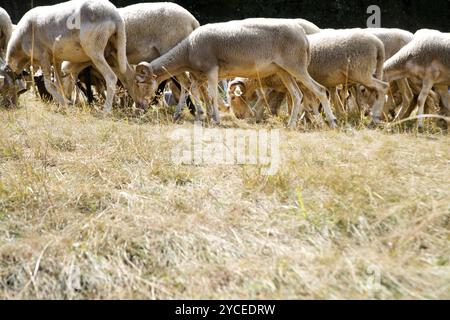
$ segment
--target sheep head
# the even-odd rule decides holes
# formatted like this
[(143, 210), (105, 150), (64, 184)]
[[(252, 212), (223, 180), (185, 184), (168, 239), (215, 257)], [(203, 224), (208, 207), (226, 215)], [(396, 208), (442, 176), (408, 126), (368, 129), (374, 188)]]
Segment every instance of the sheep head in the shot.
[(0, 69), (0, 107), (15, 107), (17, 104), (17, 94), (19, 90), (17, 84), (16, 78), (13, 72), (7, 67), (4, 64)]
[(136, 102), (139, 107), (143, 107), (148, 105), (147, 102), (147, 98), (151, 98), (154, 96), (158, 86), (157, 80), (150, 63), (145, 62), (141, 62), (136, 68), (135, 72), (134, 85), (134, 91), (136, 98)]
[(229, 85), (227, 92), (227, 100), (231, 109), (233, 110), (233, 112), (238, 119), (244, 119), (252, 115), (251, 109), (246, 100), (246, 87), (244, 82), (242, 81), (233, 80)]

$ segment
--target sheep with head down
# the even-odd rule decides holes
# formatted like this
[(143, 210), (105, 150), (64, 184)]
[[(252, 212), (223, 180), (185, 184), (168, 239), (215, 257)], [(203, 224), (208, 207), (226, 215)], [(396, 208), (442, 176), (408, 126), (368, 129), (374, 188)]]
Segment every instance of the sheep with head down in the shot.
[[(389, 95), (383, 111), (384, 115), (392, 114), (399, 119), (403, 119), (414, 97), (414, 94), (408, 81), (408, 79), (402, 79), (390, 83), (392, 95)], [(364, 31), (371, 34), (382, 40), (385, 50), (385, 60), (389, 59), (399, 51), (413, 39), (413, 34), (408, 31), (396, 28), (369, 28)], [(359, 86), (351, 88), (352, 96), (354, 96), (360, 106), (368, 105), (369, 106), (373, 104), (376, 98), (373, 92), (368, 91), (364, 86)], [(400, 108), (396, 115), (396, 111), (397, 103), (393, 97), (393, 96), (397, 96), (401, 97)]]
[(310, 48), (304, 30), (298, 23), (284, 19), (271, 19), (256, 18), (212, 24), (199, 27), (177, 46), (164, 55), (150, 63), (145, 62), (138, 65), (136, 72), (136, 85), (142, 99), (154, 93), (159, 82), (167, 79), (172, 76), (188, 71), (200, 85), (207, 82), (212, 110), (212, 117), (216, 124), (220, 122), (218, 107), (218, 79), (239, 76), (249, 78), (262, 78), (274, 75), (278, 75), (290, 94), (293, 106), (289, 127), (295, 126), (301, 107), (302, 94), (297, 84), (299, 82), (319, 99), (323, 106), (329, 122), (331, 126), (335, 126), (335, 119), (326, 96), (326, 89), (311, 78), (307, 69), (310, 59)]
[[(382, 81), (383, 65), (385, 59), (384, 44), (375, 36), (367, 33), (361, 29), (334, 30), (328, 29), (308, 36), (311, 54), (311, 62), (308, 67), (309, 74), (319, 83), (330, 90), (331, 94), (335, 93), (334, 88), (341, 85), (361, 84), (375, 92), (376, 99), (372, 109), (374, 122), (379, 122), (384, 103), (384, 99), (389, 85)], [(240, 87), (240, 91), (245, 93), (246, 98), (251, 96), (256, 88), (261, 87), (270, 88), (276, 91), (283, 90), (278, 79), (267, 79), (263, 81), (256, 79), (241, 80), (240, 84), (246, 84)], [(318, 102), (306, 92), (307, 100), (314, 112), (318, 114)], [(261, 115), (261, 104), (257, 103), (255, 108), (257, 116)], [(236, 90), (235, 82), (230, 82), (230, 90)], [(246, 105), (240, 98), (235, 105)], [(233, 98), (231, 104), (234, 110)]]
[[(189, 11), (177, 4), (169, 2), (158, 2), (154, 3), (140, 3), (117, 9), (125, 23), (126, 39), (127, 37), (126, 52), (129, 64), (134, 65), (144, 61), (148, 62), (154, 60), (167, 52), (174, 47), (200, 26), (199, 22)], [(64, 85), (67, 96), (71, 96), (74, 85), (72, 79), (77, 79), (79, 72), (93, 64), (89, 62), (83, 64), (70, 62), (64, 62), (63, 69), (65, 75), (71, 75), (64, 78)], [(121, 72), (112, 60), (112, 67), (121, 82), (135, 101), (137, 100), (134, 90), (134, 69), (128, 65), (125, 72)], [(142, 100), (138, 102), (138, 106), (145, 109), (147, 105), (146, 101)]]
[(450, 113), (450, 98), (448, 90), (450, 83), (450, 33), (443, 33), (436, 30), (423, 29), (416, 32), (412, 41), (405, 46), (392, 57), (385, 62), (384, 67), (384, 76), (387, 81), (393, 81), (401, 79), (409, 78), (422, 81), (422, 87), (417, 101), (418, 111), (418, 128), (423, 127), (423, 119), (422, 117), (426, 100), (433, 87), (435, 88), (441, 99), (444, 106), (444, 111), (448, 116)]
[[(61, 62), (66, 61), (72, 61), (78, 63), (92, 62), (102, 75), (107, 83), (107, 96), (104, 108), (105, 113), (111, 110), (117, 81), (117, 77), (106, 60), (105, 54), (109, 45), (114, 47), (113, 53), (119, 69), (125, 72), (127, 67), (125, 23), (114, 5), (106, 0), (74, 0), (51, 6), (36, 7), (27, 12), (19, 22), (8, 44), (6, 59), (6, 64), (14, 73), (19, 74), (31, 63), (41, 68), (43, 73), (46, 88), (53, 97), (61, 104), (69, 104), (61, 89)], [(53, 83), (51, 77), (53, 67), (57, 82)]]

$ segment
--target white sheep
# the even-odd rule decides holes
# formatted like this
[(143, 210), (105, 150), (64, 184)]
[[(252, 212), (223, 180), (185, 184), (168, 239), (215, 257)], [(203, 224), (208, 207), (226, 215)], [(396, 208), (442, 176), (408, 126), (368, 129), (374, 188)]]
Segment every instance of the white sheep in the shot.
[(321, 30), (318, 26), (311, 22), (307, 20), (299, 18), (295, 19), (292, 20), (294, 21), (300, 25), (304, 30), (306, 35), (316, 34), (317, 33), (321, 32)]
[[(7, 51), (6, 64), (16, 73), (20, 73), (31, 63), (41, 67), (45, 81), (45, 87), (54, 98), (63, 105), (69, 102), (61, 93), (61, 62), (66, 61), (71, 61), (79, 63), (92, 62), (105, 79), (107, 86), (107, 97), (103, 110), (108, 113), (111, 109), (117, 81), (117, 77), (107, 62), (105, 56), (105, 52), (109, 44), (113, 44), (116, 50), (109, 50), (109, 54), (114, 54), (120, 70), (125, 73), (127, 67), (125, 22), (113, 4), (106, 0), (73, 0), (51, 6), (36, 7), (27, 12), (19, 22), (10, 40)], [(56, 77), (56, 85), (51, 80), (51, 69), (53, 65)]]
[[(267, 101), (273, 114), (279, 111), (279, 106), (286, 96), (286, 88), (279, 77), (272, 77), (261, 79), (247, 79), (238, 77), (228, 83), (228, 87), (226, 91), (228, 104), (222, 111), (228, 112), (231, 107), (236, 117), (242, 119), (255, 115), (254, 110), (250, 107), (248, 102), (255, 99), (258, 99), (256, 105), (259, 110), (257, 117), (257, 121), (260, 121), (262, 117), (261, 106)], [(306, 35), (318, 33), (322, 30), (318, 26), (307, 20), (298, 18), (299, 19), (291, 19), (299, 24), (304, 30)], [(264, 92), (260, 91), (260, 85), (261, 86), (270, 91)], [(290, 100), (287, 100), (291, 110)]]
[(424, 106), (430, 91), (434, 87), (440, 96), (445, 108), (448, 114), (450, 111), (450, 105), (448, 87), (450, 84), (450, 34), (432, 30), (425, 29), (417, 31), (412, 41), (405, 46), (396, 54), (385, 62), (384, 67), (384, 76), (387, 81), (392, 81), (407, 78), (417, 79), (422, 81), (422, 87), (417, 101), (419, 118), (418, 123), (419, 128), (423, 127), (423, 120)]
[(302, 94), (298, 87), (296, 80), (317, 96), (323, 106), (329, 122), (331, 126), (335, 127), (335, 119), (327, 99), (325, 88), (312, 79), (307, 70), (310, 58), (309, 44), (303, 29), (299, 24), (283, 19), (270, 19), (257, 18), (230, 22), (210, 24), (199, 27), (177, 46), (164, 55), (150, 63), (140, 63), (136, 70), (136, 91), (140, 92), (141, 99), (154, 93), (158, 83), (170, 77), (187, 71), (191, 73), (197, 83), (207, 82), (209, 95), (212, 100), (212, 116), (214, 122), (219, 123), (220, 119), (218, 111), (218, 80), (235, 76), (251, 78), (266, 77), (276, 74), (281, 78), (289, 93), (292, 100), (293, 108), (289, 124), (292, 128), (296, 123), (301, 107)]
[[(384, 47), (382, 42), (378, 38), (359, 29), (335, 30), (328, 29), (316, 34), (309, 35), (308, 38), (310, 44), (311, 58), (311, 62), (308, 68), (309, 74), (320, 84), (330, 89), (330, 94), (333, 96), (335, 92), (334, 88), (340, 85), (344, 85), (361, 84), (375, 91), (377, 96), (377, 99), (373, 107), (373, 118), (376, 123), (379, 120), (384, 102), (384, 98), (388, 88), (388, 84), (382, 81), (382, 71), (384, 60)], [(247, 80), (249, 83), (249, 88), (239, 90), (245, 92), (247, 97), (253, 94), (252, 92), (260, 85), (264, 87), (271, 88), (276, 91), (280, 91), (280, 82), (275, 79), (266, 80), (260, 84), (258, 79)], [(318, 107), (317, 102), (309, 101), (315, 113), (317, 113)], [(240, 106), (242, 110), (243, 100), (234, 98)], [(233, 81), (230, 85), (231, 90), (235, 89)], [(256, 110), (257, 114), (261, 112)]]
[[(125, 21), (125, 25), (127, 40), (127, 59), (130, 64), (135, 65), (143, 61), (152, 61), (164, 54), (174, 47), (196, 29), (201, 25), (192, 14), (182, 7), (174, 3), (166, 2), (158, 3), (143, 3), (131, 5), (117, 10)], [(135, 95), (133, 90), (134, 78), (134, 70), (129, 66), (125, 72), (121, 72), (113, 65), (113, 69), (132, 98), (136, 101)], [(89, 63), (83, 64), (70, 63), (65, 62), (63, 68), (65, 75), (69, 74), (76, 80), (80, 71), (89, 66)], [(67, 95), (71, 94), (73, 86), (68, 80), (63, 83), (66, 88)], [(143, 106), (145, 109), (146, 103), (141, 100)]]
[[(377, 37), (383, 42), (385, 49), (385, 60), (387, 60), (397, 53), (400, 49), (413, 40), (413, 34), (410, 32), (405, 30), (394, 28), (369, 28), (364, 30)], [(395, 118), (403, 119), (414, 97), (413, 92), (409, 84), (407, 79), (401, 79), (392, 83), (391, 84), (391, 92), (395, 95), (397, 90), (401, 96), (401, 107)], [(359, 85), (358, 90), (355, 87), (351, 89), (353, 96), (355, 96), (359, 105), (365, 104), (370, 105), (373, 103), (374, 97), (363, 87)], [(383, 112), (387, 114), (390, 110), (395, 111), (396, 104), (390, 95), (386, 104)]]
[(6, 53), (7, 45), (11, 36), (13, 27), (11, 19), (7, 12), (2, 8), (0, 6), (0, 58), (4, 57)]

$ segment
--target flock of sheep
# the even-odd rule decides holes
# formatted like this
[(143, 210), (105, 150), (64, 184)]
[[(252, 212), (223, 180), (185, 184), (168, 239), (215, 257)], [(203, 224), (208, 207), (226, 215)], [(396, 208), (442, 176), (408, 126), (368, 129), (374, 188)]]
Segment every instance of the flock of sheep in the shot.
[[(5, 10), (0, 8), (0, 96), (2, 104), (17, 104), (17, 95), (24, 91), (23, 79), (39, 69), (48, 95), (61, 104), (71, 104), (78, 87), (92, 93), (92, 87), (105, 97), (104, 111), (110, 113), (119, 82), (134, 101), (136, 107), (144, 109), (161, 96), (166, 86), (170, 85), (178, 99), (175, 119), (179, 119), (186, 103), (199, 121), (203, 116), (202, 102), (208, 106), (208, 113), (216, 124), (220, 122), (219, 111), (232, 112), (239, 118), (255, 117), (258, 121), (262, 120), (266, 106), (275, 115), (285, 99), (290, 113), (289, 127), (295, 127), (300, 115), (323, 122), (321, 115), (322, 110), (332, 128), (336, 126), (336, 107), (346, 111), (347, 106), (368, 106), (373, 124), (394, 119), (405, 119), (417, 105), (419, 127), (423, 126), (423, 115), (427, 106), (443, 115), (450, 115), (450, 99), (448, 87), (450, 83), (450, 34), (424, 29), (413, 34), (399, 29), (321, 29), (312, 23), (302, 19), (275, 19), (255, 18), (201, 26), (194, 16), (179, 5), (171, 3), (142, 3), (118, 9), (107, 0), (74, 0), (51, 6), (32, 8), (15, 27)], [(225, 101), (219, 93), (219, 85), (224, 79), (227, 95)], [(82, 73), (89, 69), (89, 80), (83, 80)]]

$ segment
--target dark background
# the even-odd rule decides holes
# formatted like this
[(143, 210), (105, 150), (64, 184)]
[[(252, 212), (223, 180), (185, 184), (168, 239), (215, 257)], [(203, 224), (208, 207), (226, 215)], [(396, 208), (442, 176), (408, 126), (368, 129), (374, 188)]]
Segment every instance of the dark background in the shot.
[[(375, 4), (381, 7), (382, 14), (381, 19), (382, 27), (397, 27), (413, 31), (423, 28), (432, 28), (448, 32), (450, 28), (450, 0), (407, 0), (393, 1), (371, 0), (273, 0), (269, 1), (259, 0), (174, 0), (179, 4), (189, 10), (202, 24), (251, 17), (280, 17), (287, 18), (300, 17), (312, 21), (322, 28), (333, 28), (366, 27), (366, 21), (369, 15), (366, 11), (369, 5)], [(33, 6), (53, 4), (63, 1), (53, 0), (0, 0), (0, 6), (7, 10), (16, 24), (22, 15)], [(112, 2), (118, 7), (145, 1), (133, 0), (113, 0)]]

